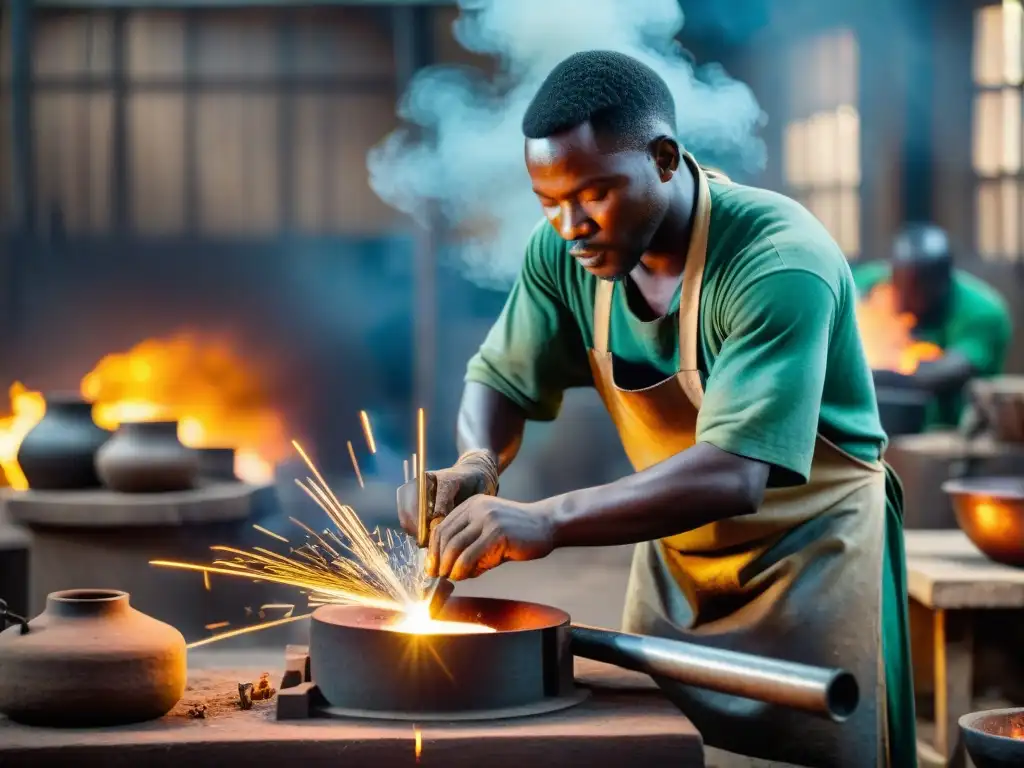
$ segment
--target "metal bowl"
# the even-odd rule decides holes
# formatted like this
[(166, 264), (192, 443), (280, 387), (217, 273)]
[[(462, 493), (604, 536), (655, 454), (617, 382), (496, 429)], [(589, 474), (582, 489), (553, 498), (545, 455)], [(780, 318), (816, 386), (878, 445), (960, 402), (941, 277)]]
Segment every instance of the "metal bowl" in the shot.
[(1000, 709), (971, 713), (961, 717), (958, 722), (967, 752), (977, 768), (1018, 768), (1024, 764), (1024, 707), (1011, 709)]
[(1024, 567), (1024, 479), (1015, 477), (970, 477), (946, 481), (941, 489), (950, 496), (958, 524), (971, 541), (987, 556), (994, 561), (1011, 566)]

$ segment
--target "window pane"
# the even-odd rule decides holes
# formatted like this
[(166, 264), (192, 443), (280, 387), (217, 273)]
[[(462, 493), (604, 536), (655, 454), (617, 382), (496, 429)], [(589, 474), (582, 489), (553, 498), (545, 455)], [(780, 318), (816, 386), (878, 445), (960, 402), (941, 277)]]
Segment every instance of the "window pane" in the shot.
[(1020, 190), (1018, 181), (1014, 179), (1003, 179), (999, 186), (999, 251), (1006, 259), (1015, 261), (1019, 259), (1020, 253), (1020, 223), (1019, 219), (1020, 203)]
[(838, 209), (838, 233), (836, 239), (842, 250), (851, 258), (856, 258), (860, 252), (860, 188), (844, 188), (840, 194)]
[[(394, 93), (383, 93), (370, 95), (342, 95), (336, 96), (302, 95), (297, 100), (295, 116), (295, 175), (293, 195), (298, 226), (307, 231), (375, 234), (393, 225), (397, 214), (378, 198), (369, 186), (366, 158), (368, 151), (395, 127)], [(352, 115), (360, 115), (360, 120), (353, 120)]]
[(1001, 163), (1002, 137), (1003, 122), (1002, 117), (1002, 100), (999, 92), (983, 92), (975, 96), (973, 120), (973, 161), (975, 172), (982, 176), (993, 176), (998, 174)]
[(279, 74), (279, 38), (278, 31), (279, 15), (262, 11), (241, 10), (208, 12), (202, 15), (198, 26), (197, 55), (197, 66), (200, 77), (264, 78)]
[(184, 97), (179, 95), (156, 95), (140, 94), (131, 97), (128, 103), (129, 159), (129, 201), (134, 229), (149, 234), (172, 234), (182, 232), (185, 222), (185, 208)]
[(791, 187), (802, 187), (808, 182), (808, 175), (806, 166), (807, 152), (807, 122), (799, 120), (788, 123), (785, 130), (784, 163), (786, 184)]
[(1019, 0), (1004, 0), (1002, 7), (1003, 58), (1002, 77), (1002, 82), (1011, 85), (1019, 85), (1022, 80), (1022, 10)]
[(808, 195), (809, 209), (829, 232), (835, 238), (837, 234), (838, 222), (837, 192), (833, 190), (815, 190)]
[(1003, 71), (1003, 48), (1004, 40), (1002, 22), (1002, 7), (998, 5), (990, 5), (979, 9), (975, 13), (975, 29), (973, 51), (973, 61), (974, 79), (977, 84), (985, 86), (1000, 85)]
[(42, 77), (61, 76), (110, 75), (112, 68), (112, 44), (113, 30), (112, 17), (107, 13), (91, 12), (38, 13), (33, 24), (33, 65), (35, 74)]
[(991, 260), (998, 257), (999, 249), (999, 223), (1000, 205), (998, 184), (994, 182), (983, 182), (978, 185), (976, 193), (976, 214), (975, 218), (976, 234), (976, 245), (980, 258), (987, 260)]
[(35, 97), (34, 105), (35, 162), (38, 212), (45, 226), (50, 226), (74, 233), (104, 231), (110, 227), (110, 210), (113, 102), (109, 93), (87, 94), (46, 94)]
[(304, 8), (298, 11), (296, 37), (301, 42), (296, 51), (295, 71), (300, 75), (323, 76), (351, 75), (390, 76), (394, 73), (394, 58), (390, 29), (375, 19), (372, 11), (360, 8), (333, 8)]
[(1022, 119), (1021, 106), (1021, 91), (1015, 88), (1003, 89), (1001, 93), (1002, 123), (1001, 161), (1000, 168), (1003, 173), (1017, 173), (1021, 168), (1021, 154), (1022, 144), (1021, 125)]
[(808, 168), (811, 184), (816, 185), (834, 184), (838, 177), (838, 158), (839, 148), (837, 144), (838, 135), (836, 112), (818, 112), (811, 118), (808, 139), (809, 151)]
[(837, 141), (838, 145), (837, 160), (837, 179), (841, 184), (854, 186), (860, 183), (860, 129), (858, 112), (854, 107), (844, 106), (837, 109)]
[(139, 11), (131, 13), (126, 25), (127, 65), (130, 78), (165, 77), (180, 77), (184, 75), (184, 18), (183, 14), (155, 11)]
[(217, 94), (198, 97), (197, 106), (197, 151), (198, 155), (200, 227), (205, 232), (219, 234), (257, 233), (274, 232), (279, 226), (278, 97), (240, 94)]

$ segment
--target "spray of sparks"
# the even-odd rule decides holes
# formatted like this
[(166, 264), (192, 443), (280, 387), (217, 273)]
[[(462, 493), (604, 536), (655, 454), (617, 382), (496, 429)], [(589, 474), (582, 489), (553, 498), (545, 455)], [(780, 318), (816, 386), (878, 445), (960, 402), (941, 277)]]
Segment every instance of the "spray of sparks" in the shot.
[[(211, 574), (286, 585), (297, 589), (306, 595), (309, 609), (328, 604), (360, 605), (397, 612), (403, 617), (395, 626), (395, 630), (418, 633), (494, 631), (488, 627), (430, 620), (421, 597), (424, 580), (423, 555), (412, 536), (377, 528), (369, 531), (352, 507), (341, 503), (302, 447), (293, 440), (293, 445), (310, 471), (310, 476), (295, 482), (326, 514), (331, 525), (319, 532), (293, 517), (288, 518), (298, 529), (303, 542), (294, 547), (289, 538), (258, 525), (252, 527), (269, 538), (289, 546), (287, 555), (258, 545), (249, 551), (221, 545), (210, 548), (219, 555), (210, 565), (162, 560), (150, 561), (155, 566), (203, 573), (205, 587), (209, 589)], [(259, 608), (259, 619), (265, 619), (267, 610), (285, 610), (282, 618), (229, 630), (189, 644), (191, 648), (308, 618), (311, 611), (294, 615), (295, 606), (288, 604), (267, 604)], [(368, 446), (373, 453), (375, 447), (368, 417), (361, 411), (361, 419)], [(348, 447), (359, 483), (363, 484), (353, 445), (349, 442)], [(217, 622), (206, 626), (209, 631), (227, 628), (230, 622)]]

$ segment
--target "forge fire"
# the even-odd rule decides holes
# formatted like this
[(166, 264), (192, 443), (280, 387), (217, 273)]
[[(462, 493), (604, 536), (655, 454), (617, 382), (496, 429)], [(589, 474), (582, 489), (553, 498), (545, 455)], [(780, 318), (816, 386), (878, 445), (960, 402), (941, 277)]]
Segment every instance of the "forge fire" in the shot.
[(942, 357), (944, 351), (933, 343), (914, 340), (913, 332), (918, 320), (910, 313), (897, 311), (895, 292), (891, 284), (882, 284), (872, 289), (870, 293), (859, 302), (857, 308), (857, 321), (869, 367), (874, 370), (887, 370), (906, 375), (912, 375), (922, 362), (932, 362)]
[[(193, 333), (179, 333), (168, 338), (146, 340), (126, 351), (106, 355), (80, 380), (80, 395), (93, 404), (93, 419), (98, 426), (112, 431), (124, 422), (178, 421), (178, 437), (184, 445), (194, 448), (235, 448), (235, 476), (254, 485), (272, 481), (275, 467), (289, 452), (283, 416), (270, 402), (257, 375), (227, 342)], [(7, 484), (16, 490), (28, 490), (28, 483), (17, 462), (18, 449), (28, 432), (42, 419), (46, 411), (45, 395), (16, 382), (9, 389), (10, 415), (0, 419), (0, 465)]]

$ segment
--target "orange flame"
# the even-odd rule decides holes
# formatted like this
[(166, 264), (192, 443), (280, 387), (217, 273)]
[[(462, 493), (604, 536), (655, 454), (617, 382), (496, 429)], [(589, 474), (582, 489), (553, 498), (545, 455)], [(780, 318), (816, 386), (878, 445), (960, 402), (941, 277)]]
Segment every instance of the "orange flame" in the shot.
[[(235, 476), (252, 483), (272, 482), (275, 464), (289, 455), (289, 444), (281, 415), (267, 404), (258, 380), (227, 344), (182, 333), (166, 340), (147, 340), (125, 352), (105, 355), (80, 383), (82, 396), (93, 404), (93, 419), (99, 426), (112, 430), (129, 421), (178, 420), (180, 441), (191, 447), (235, 447)], [(10, 388), (11, 416), (0, 418), (0, 465), (10, 486), (21, 491), (29, 486), (17, 463), (17, 453), (23, 438), (45, 414), (45, 398), (17, 383)]]
[(898, 311), (895, 292), (890, 283), (877, 286), (859, 302), (856, 310), (858, 327), (869, 366), (874, 370), (889, 370), (905, 375), (912, 375), (922, 362), (934, 361), (942, 357), (943, 351), (937, 344), (913, 340), (912, 332), (918, 321), (911, 313)]
[(9, 486), (16, 490), (27, 490), (28, 483), (17, 461), (18, 450), (24, 437), (42, 418), (45, 413), (45, 398), (41, 393), (28, 390), (21, 382), (16, 382), (8, 389), (11, 406), (11, 415), (0, 419), (0, 467)]
[(415, 759), (418, 764), (422, 753), (422, 735), (420, 730), (417, 727), (414, 731), (414, 738), (415, 744), (414, 748), (415, 752)]

